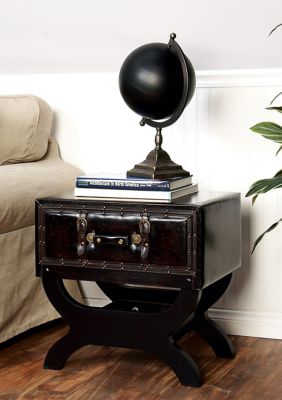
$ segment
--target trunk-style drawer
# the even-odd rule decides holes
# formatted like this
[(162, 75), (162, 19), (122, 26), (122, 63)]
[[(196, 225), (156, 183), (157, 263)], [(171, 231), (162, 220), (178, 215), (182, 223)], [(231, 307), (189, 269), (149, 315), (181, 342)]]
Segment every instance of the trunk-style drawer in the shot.
[(41, 276), (43, 267), (49, 266), (65, 273), (69, 272), (73, 280), (79, 270), (80, 280), (83, 269), (96, 271), (98, 280), (119, 281), (125, 280), (129, 283), (175, 285), (189, 285), (199, 288), (216, 280), (240, 266), (240, 197), (235, 194), (217, 201), (197, 203), (164, 204), (116, 203), (94, 201), (75, 198), (42, 199), (36, 201), (36, 220), (37, 246), (36, 251), (37, 275)]
[(190, 217), (176, 216), (166, 218), (153, 214), (148, 217), (141, 217), (135, 214), (127, 214), (121, 215), (113, 213), (107, 215), (91, 212), (87, 214), (70, 211), (61, 214), (55, 211), (49, 210), (45, 212), (46, 257), (50, 259), (63, 258), (67, 260), (87, 259), (93, 261), (102, 261), (108, 263), (143, 263), (162, 266), (174, 266), (186, 268), (191, 266), (187, 259), (188, 229), (192, 225), (187, 223)]

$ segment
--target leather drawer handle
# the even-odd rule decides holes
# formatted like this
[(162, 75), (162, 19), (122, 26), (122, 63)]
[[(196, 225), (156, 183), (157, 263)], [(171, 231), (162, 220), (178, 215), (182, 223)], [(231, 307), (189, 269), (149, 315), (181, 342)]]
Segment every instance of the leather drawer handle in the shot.
[(130, 250), (134, 253), (136, 252), (140, 252), (140, 256), (143, 261), (148, 257), (149, 253), (150, 243), (150, 224), (149, 220), (147, 216), (143, 216), (139, 224), (139, 229), (140, 233), (134, 232), (128, 235), (97, 234), (94, 229), (92, 232), (87, 233), (87, 222), (85, 214), (81, 214), (77, 220), (77, 231), (78, 241), (77, 252), (78, 256), (83, 256), (86, 250), (91, 252), (95, 251), (95, 248), (100, 246), (107, 245), (113, 245), (121, 247), (129, 246)]
[(128, 246), (129, 242), (129, 237), (127, 236), (104, 235), (95, 235), (95, 231), (87, 234), (86, 239), (89, 244), (94, 244), (99, 246), (104, 245), (111, 245), (124, 246)]

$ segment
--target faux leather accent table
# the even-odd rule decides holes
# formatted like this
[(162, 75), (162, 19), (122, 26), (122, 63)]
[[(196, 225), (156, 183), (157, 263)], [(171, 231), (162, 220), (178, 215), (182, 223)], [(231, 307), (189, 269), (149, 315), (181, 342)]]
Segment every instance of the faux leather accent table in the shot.
[[(219, 357), (233, 358), (234, 354), (232, 343), (226, 335), (207, 315), (207, 311), (222, 295), (229, 285), (233, 271), (240, 267), (241, 255), (240, 194), (236, 193), (200, 192), (178, 199), (171, 204), (135, 202), (102, 201), (87, 198), (79, 198), (67, 194), (60, 197), (36, 200), (36, 275), (42, 278), (44, 289), (50, 301), (70, 327), (69, 332), (50, 348), (43, 367), (57, 370), (62, 368), (70, 355), (82, 346), (90, 344), (140, 349), (153, 352), (162, 358), (173, 370), (182, 384), (189, 386), (200, 386), (202, 382), (200, 371), (193, 359), (177, 345), (176, 341), (192, 329), (205, 339)], [(72, 298), (65, 288), (63, 279), (95, 281), (112, 302), (103, 308), (83, 305)]]

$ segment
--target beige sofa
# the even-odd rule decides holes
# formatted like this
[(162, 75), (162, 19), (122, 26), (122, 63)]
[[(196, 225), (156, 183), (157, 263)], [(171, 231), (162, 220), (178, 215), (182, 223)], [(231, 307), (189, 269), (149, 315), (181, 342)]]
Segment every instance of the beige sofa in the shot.
[(52, 111), (46, 102), (39, 98), (31, 95), (19, 95), (15, 96), (0, 96), (0, 343), (28, 329), (56, 318), (58, 315), (49, 303), (43, 290), (40, 279), (35, 277), (34, 230), (34, 200), (38, 198), (73, 189), (75, 178), (81, 171), (77, 168), (63, 161), (60, 157), (56, 141), (51, 137), (52, 121)]

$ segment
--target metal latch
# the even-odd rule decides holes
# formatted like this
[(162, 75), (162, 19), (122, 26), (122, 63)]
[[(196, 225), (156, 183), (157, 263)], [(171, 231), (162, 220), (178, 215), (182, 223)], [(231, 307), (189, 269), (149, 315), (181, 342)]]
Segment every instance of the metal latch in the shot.
[(77, 255), (80, 256), (84, 255), (85, 251), (86, 245), (85, 237), (87, 229), (87, 224), (86, 215), (85, 213), (81, 213), (77, 220), (76, 227), (77, 225), (77, 232), (78, 242), (77, 251)]
[(141, 220), (139, 223), (139, 228), (140, 234), (139, 234), (135, 232), (131, 235), (131, 249), (133, 252), (140, 251), (141, 259), (143, 260), (147, 258), (149, 253), (149, 243), (150, 227), (150, 223), (148, 217), (149, 216), (142, 216)]

